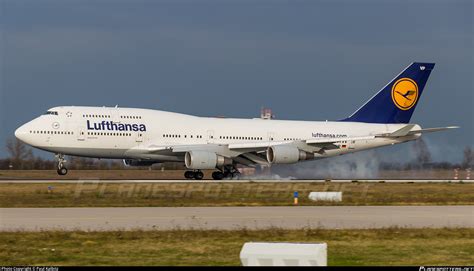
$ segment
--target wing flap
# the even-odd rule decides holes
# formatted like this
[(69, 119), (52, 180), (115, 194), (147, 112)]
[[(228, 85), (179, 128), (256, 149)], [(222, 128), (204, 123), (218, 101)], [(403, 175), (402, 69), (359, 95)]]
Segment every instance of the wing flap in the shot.
[(286, 144), (290, 143), (287, 141), (266, 141), (264, 142), (258, 142), (240, 143), (236, 143), (230, 144), (229, 143), (228, 148), (232, 150), (243, 149), (258, 149), (267, 148), (271, 146)]
[(359, 137), (350, 137), (330, 138), (323, 138), (311, 139), (305, 140), (306, 145), (307, 144), (314, 145), (318, 145), (331, 144), (336, 143), (342, 141), (351, 141), (366, 140), (373, 139), (376, 137), (374, 136), (363, 136)]
[(171, 150), (171, 147), (165, 146), (151, 146), (146, 149), (147, 152), (152, 153), (156, 153), (167, 150)]

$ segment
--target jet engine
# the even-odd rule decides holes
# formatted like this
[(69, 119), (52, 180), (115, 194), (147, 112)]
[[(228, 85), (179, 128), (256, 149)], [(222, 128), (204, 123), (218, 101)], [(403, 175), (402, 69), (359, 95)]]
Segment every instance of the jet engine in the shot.
[(309, 160), (314, 158), (314, 154), (300, 150), (294, 146), (281, 146), (275, 145), (277, 146), (272, 146), (267, 149), (266, 155), (268, 163), (277, 164), (286, 164), (295, 163), (302, 160)]
[(204, 151), (190, 151), (185, 153), (185, 164), (188, 169), (214, 169), (219, 166), (227, 165), (232, 164), (232, 159), (218, 155), (216, 153)]

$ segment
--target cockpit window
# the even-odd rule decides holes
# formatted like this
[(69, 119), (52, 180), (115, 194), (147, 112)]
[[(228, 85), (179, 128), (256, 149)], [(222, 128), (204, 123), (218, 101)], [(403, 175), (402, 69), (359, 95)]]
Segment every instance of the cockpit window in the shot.
[(58, 112), (56, 111), (48, 111), (43, 115), (58, 115)]

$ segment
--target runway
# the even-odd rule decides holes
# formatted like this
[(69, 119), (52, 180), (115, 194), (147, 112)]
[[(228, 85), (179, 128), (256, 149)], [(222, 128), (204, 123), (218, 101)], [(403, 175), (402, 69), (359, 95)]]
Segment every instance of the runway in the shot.
[(324, 180), (308, 180), (286, 179), (271, 180), (263, 179), (251, 179), (229, 180), (222, 180), (218, 181), (214, 180), (152, 180), (148, 179), (138, 180), (112, 180), (90, 179), (69, 180), (41, 179), (26, 179), (4, 180), (0, 179), (0, 184), (5, 183), (24, 183), (22, 184), (35, 183), (41, 184), (50, 183), (62, 183), (66, 184), (71, 183), (87, 183), (91, 182), (110, 183), (253, 183), (251, 182), (259, 183), (322, 183), (326, 182), (343, 183), (359, 182), (364, 183), (457, 183), (461, 182), (468, 183), (474, 183), (474, 180), (446, 179), (418, 179), (414, 180), (396, 179), (389, 180), (371, 179), (362, 179), (358, 180), (350, 179)]
[(142, 207), (118, 208), (0, 208), (0, 231), (9, 231), (24, 230), (33, 231), (57, 229), (64, 230), (92, 230), (97, 231), (143, 229), (141, 230), (191, 229), (238, 229), (242, 228), (255, 229), (263, 229), (271, 227), (277, 227), (286, 229), (321, 228), (342, 229), (400, 227), (420, 228), (427, 227), (439, 228), (444, 227), (465, 227), (474, 228), (474, 206), (304, 206), (282, 206), (280, 207)]

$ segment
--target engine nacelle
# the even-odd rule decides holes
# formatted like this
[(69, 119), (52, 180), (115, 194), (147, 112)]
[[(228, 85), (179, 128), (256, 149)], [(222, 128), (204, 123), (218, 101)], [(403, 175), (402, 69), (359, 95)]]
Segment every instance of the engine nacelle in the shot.
[(143, 160), (127, 159), (123, 159), (123, 162), (125, 166), (150, 166), (156, 163), (160, 163), (159, 162), (151, 160)]
[(309, 160), (314, 158), (314, 154), (310, 153), (300, 150), (296, 147), (292, 146), (281, 146), (275, 145), (277, 146), (272, 146), (268, 148), (266, 154), (268, 162), (274, 164), (286, 164), (295, 163), (302, 160)]
[(232, 164), (232, 159), (218, 155), (212, 152), (202, 151), (190, 151), (185, 153), (185, 164), (188, 169), (214, 169), (219, 166), (227, 165)]

